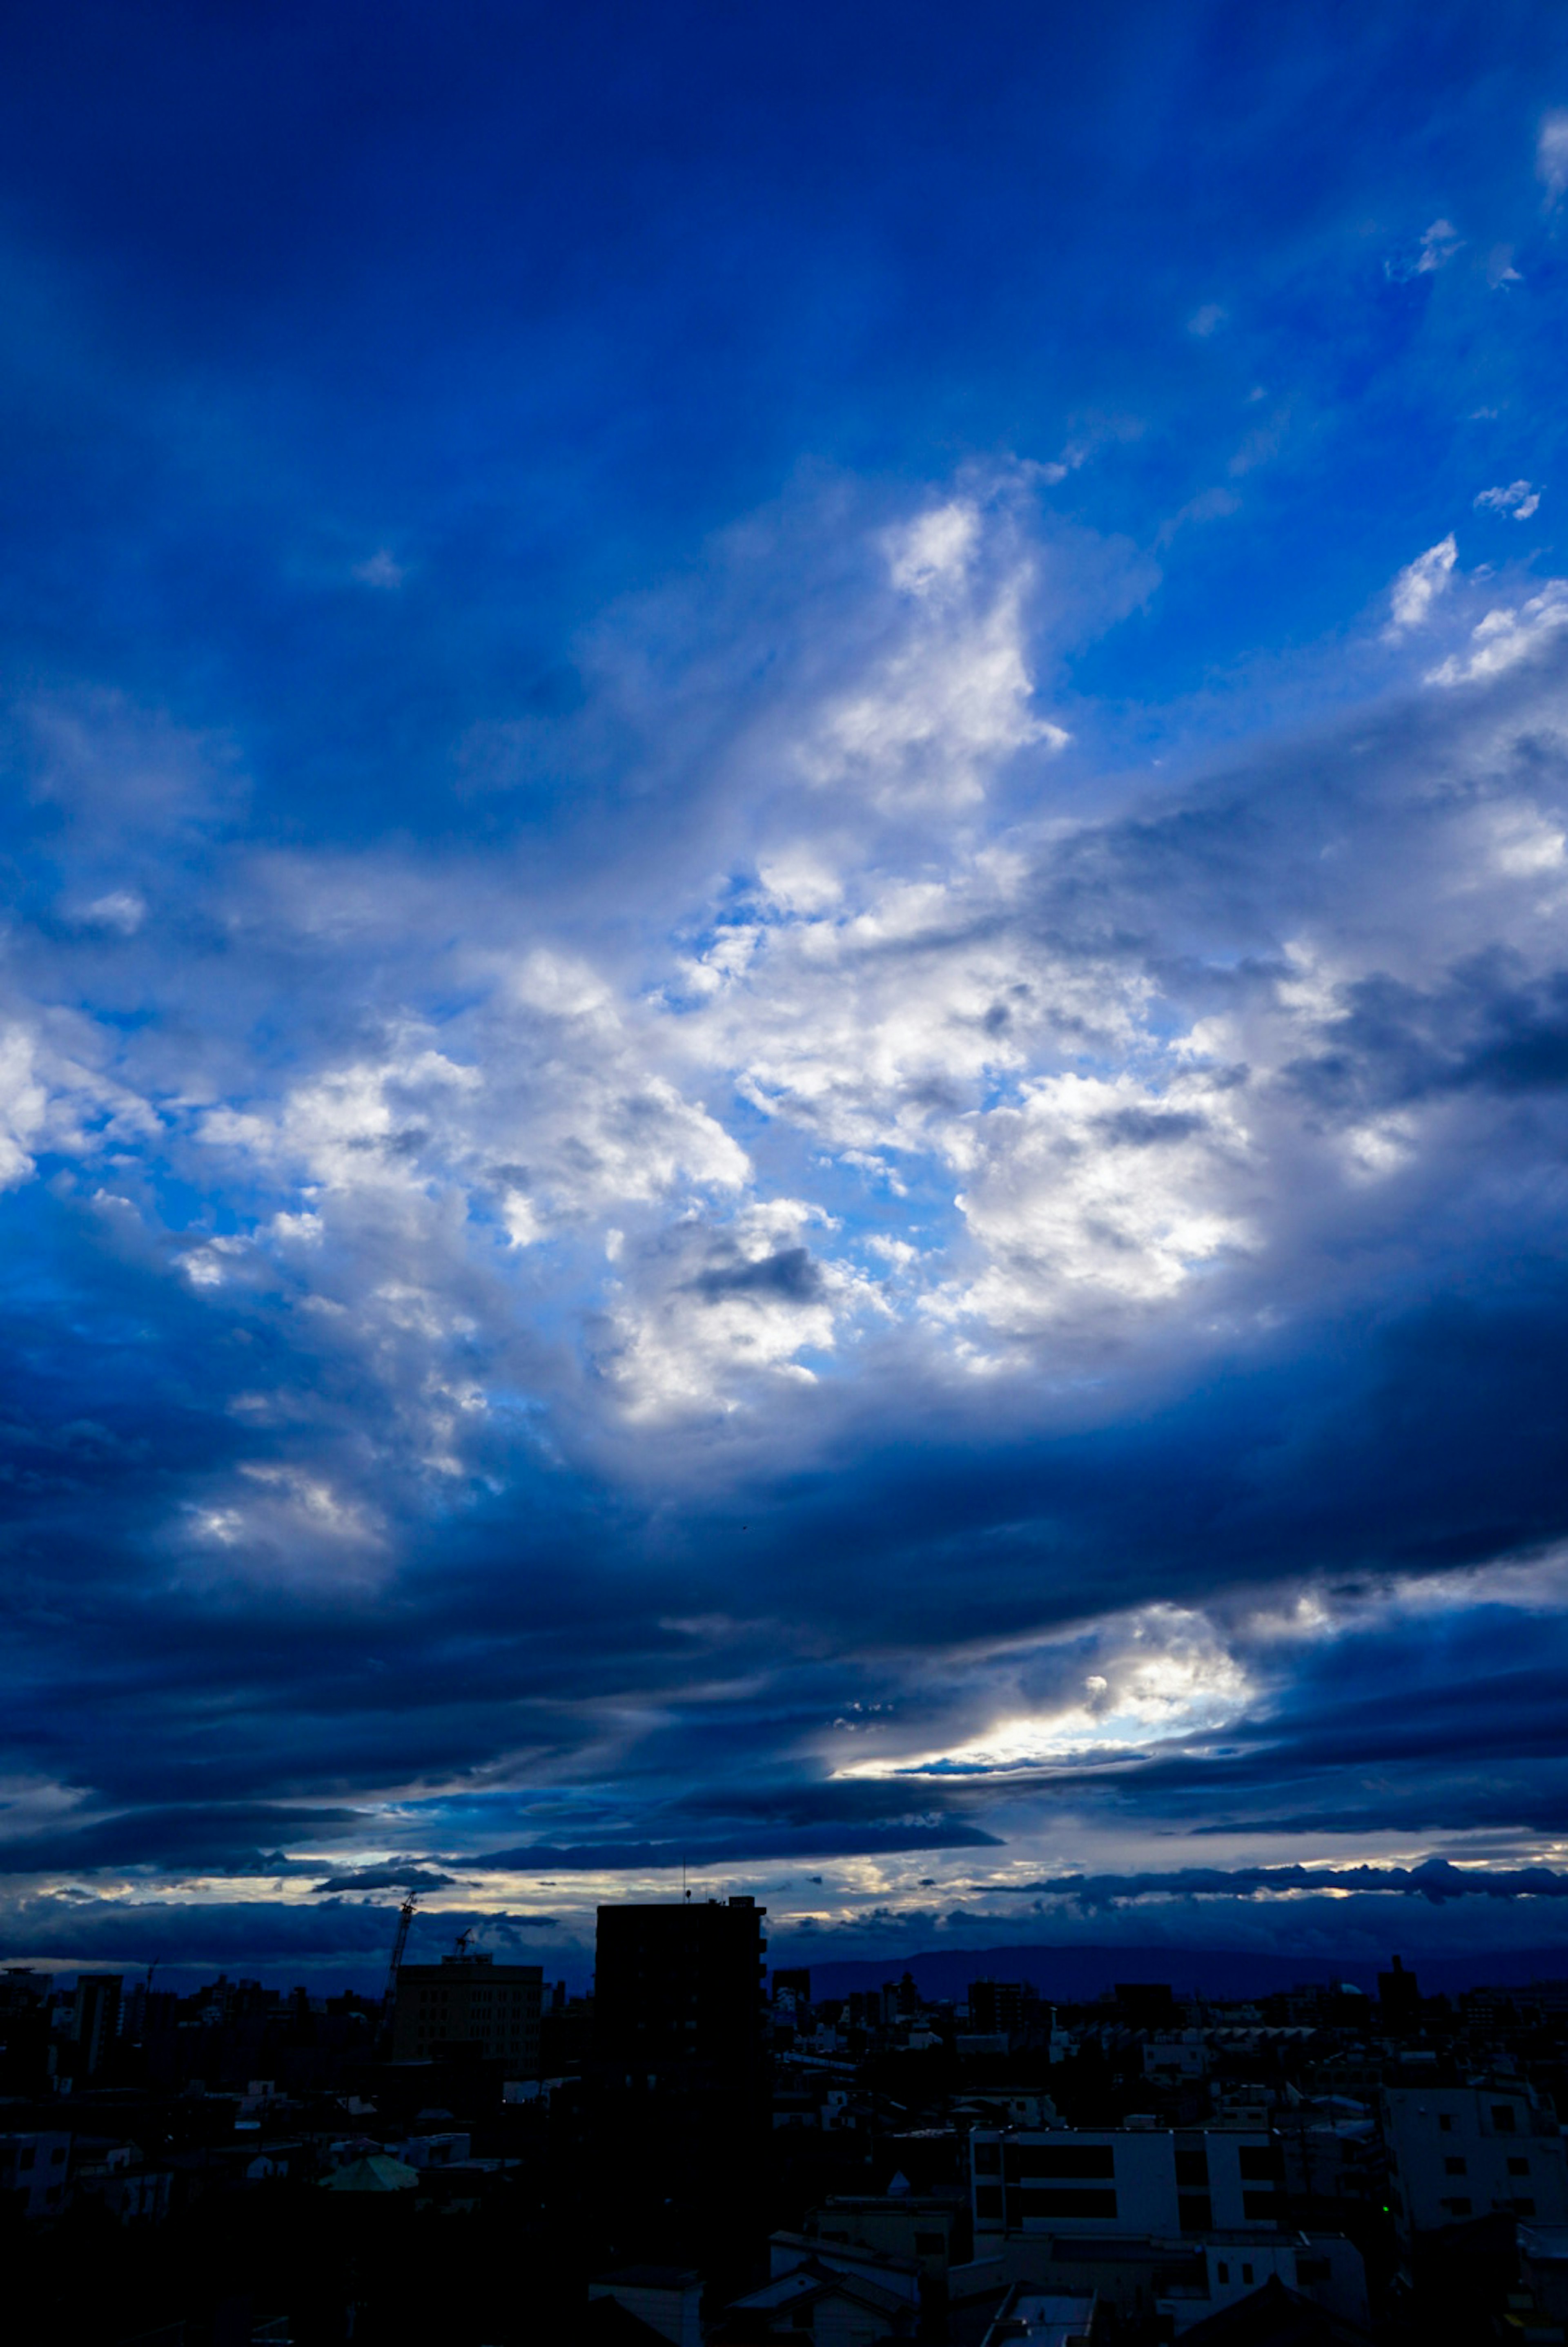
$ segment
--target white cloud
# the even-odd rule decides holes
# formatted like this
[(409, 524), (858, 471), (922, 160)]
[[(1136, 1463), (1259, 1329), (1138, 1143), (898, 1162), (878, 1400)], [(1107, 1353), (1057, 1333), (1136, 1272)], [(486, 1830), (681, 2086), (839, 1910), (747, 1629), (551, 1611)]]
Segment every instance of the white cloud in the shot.
[(1385, 275), (1392, 282), (1408, 282), (1420, 275), (1430, 275), (1441, 271), (1465, 243), (1451, 222), (1442, 217), (1432, 221), (1423, 232), (1413, 251), (1408, 249), (1384, 260)]
[(1537, 175), (1546, 187), (1548, 205), (1554, 204), (1568, 188), (1568, 109), (1555, 109), (1546, 114), (1541, 124), (1537, 140), (1536, 161)]
[(1033, 572), (1030, 559), (1020, 555), (998, 569), (980, 561), (981, 516), (974, 505), (958, 499), (926, 512), (886, 538), (888, 578), (911, 605), (900, 640), (851, 689), (829, 700), (798, 748), (799, 769), (816, 789), (861, 793), (885, 813), (923, 806), (955, 809), (981, 802), (993, 774), (1012, 756), (1031, 745), (1056, 752), (1070, 739), (1064, 728), (1033, 714), (1023, 610)]
[[(973, 1655), (948, 1652), (932, 1659), (931, 1702), (914, 1701), (915, 1723), (860, 1721), (852, 1761), (835, 1754), (840, 1777), (881, 1778), (907, 1774), (989, 1776), (1144, 1753), (1176, 1738), (1214, 1734), (1247, 1708), (1257, 1693), (1257, 1682), (1212, 1621), (1192, 1608), (1158, 1604), (1093, 1620), (1046, 1638)], [(949, 1734), (940, 1744), (930, 1740), (933, 1728)]]
[(381, 590), (394, 590), (402, 585), (406, 576), (405, 570), (387, 548), (381, 548), (354, 567), (353, 577), (361, 583)]
[(697, 1410), (730, 1413), (757, 1379), (810, 1384), (814, 1373), (798, 1358), (802, 1352), (830, 1353), (837, 1345), (841, 1315), (872, 1301), (869, 1283), (838, 1266), (813, 1259), (807, 1239), (808, 1228), (824, 1218), (808, 1202), (780, 1199), (748, 1206), (722, 1226), (689, 1222), (669, 1233), (631, 1266), (608, 1312), (613, 1335), (603, 1364), (632, 1422), (647, 1422)]
[(1419, 557), (1399, 574), (1390, 591), (1392, 630), (1402, 630), (1425, 624), (1436, 599), (1447, 589), (1457, 560), (1457, 542), (1452, 533)]
[[(961, 1303), (1010, 1333), (1039, 1328), (1073, 1311), (1087, 1296), (1138, 1306), (1168, 1299), (1217, 1255), (1248, 1250), (1257, 1243), (1246, 1201), (1251, 1148), (1234, 1085), (1190, 1073), (1156, 1092), (1125, 1072), (1109, 1080), (1070, 1073), (1025, 1082), (1018, 1104), (995, 1108), (949, 1129), (947, 1150), (965, 1185), (957, 1202), (970, 1228), (986, 1248), (988, 1266)], [(937, 1307), (945, 1316), (959, 1299), (946, 1294)]]
[(972, 502), (958, 500), (929, 510), (890, 534), (888, 544), (889, 575), (895, 589), (924, 598), (950, 593), (966, 580), (981, 538), (981, 516)]
[[(575, 1430), (727, 1417), (874, 1356), (891, 1379), (961, 1370), (997, 1379), (1045, 1359), (1066, 1378), (1248, 1327), (1384, 1244), (1385, 1223), (1464, 1158), (1480, 1099), (1393, 1101), (1358, 1092), (1357, 989), (1386, 982), (1420, 992), (1504, 937), (1523, 970), (1554, 966), (1564, 825), (1539, 779), (1527, 797), (1480, 716), (1460, 712), (1413, 783), (1391, 753), (1363, 798), (1350, 778), (1321, 828), (1236, 853), (1223, 888), (1157, 811), (1130, 824), (1046, 797), (1003, 830), (985, 805), (999, 763), (1038, 736), (1023, 613), (1060, 547), (1031, 545), (1018, 512), (966, 490), (874, 541), (881, 572), (736, 751), (715, 761), (714, 815), (689, 863), (658, 866), (657, 907), (606, 941), (504, 867), (262, 856), (221, 882), (235, 1017), (191, 1020), (185, 969), (167, 956), (170, 1034), (204, 1036), (195, 1066), (149, 1022), (125, 1030), (25, 1005), (0, 1045), (0, 1181), (25, 1180), (43, 1147), (97, 1164), (125, 1237), (223, 1312), (242, 1296), (377, 1385), (396, 1471), (449, 1476), (483, 1451), (489, 1387)], [(158, 1231), (136, 1152), (250, 1202), (255, 1222), (236, 1240)], [(1487, 617), (1438, 680), (1486, 682), (1568, 619), (1568, 581)], [(251, 1053), (276, 966), (310, 994), (321, 1023), (280, 1082)], [(1458, 561), (1452, 535), (1409, 566), (1392, 590), (1396, 628), (1428, 620)], [(1300, 1071), (1345, 1061), (1346, 1094), (1312, 1095)], [(211, 1503), (249, 1522), (260, 1499), (250, 1484)], [(1289, 817), (1260, 791), (1238, 834)], [(269, 1424), (300, 1420), (246, 1375)], [(311, 1471), (350, 1492), (366, 1465)], [(158, 969), (158, 927), (135, 949)]]
[(1447, 686), (1489, 680), (1519, 664), (1568, 625), (1568, 579), (1547, 580), (1541, 592), (1518, 607), (1499, 607), (1487, 613), (1471, 630), (1472, 650), (1468, 656), (1451, 655), (1430, 674), (1428, 682)]
[(112, 930), (125, 937), (134, 936), (141, 927), (146, 916), (147, 907), (141, 896), (133, 890), (120, 889), (100, 896), (84, 906), (75, 917), (83, 928)]
[(1223, 307), (1216, 302), (1208, 302), (1199, 307), (1187, 320), (1187, 332), (1197, 338), (1209, 338), (1224, 322), (1227, 314)]
[(48, 1093), (37, 1072), (35, 1038), (14, 1024), (0, 1030), (0, 1189), (15, 1187), (27, 1179), (35, 1168), (30, 1150), (44, 1130), (48, 1106)]
[(1516, 520), (1526, 520), (1538, 510), (1542, 497), (1528, 480), (1522, 479), (1505, 487), (1492, 487), (1480, 493), (1472, 502), (1478, 509), (1490, 509), (1501, 514), (1511, 513)]
[(1422, 235), (1419, 260), (1416, 265), (1418, 273), (1431, 273), (1441, 269), (1463, 243), (1453, 225), (1445, 219), (1440, 218), (1432, 222)]

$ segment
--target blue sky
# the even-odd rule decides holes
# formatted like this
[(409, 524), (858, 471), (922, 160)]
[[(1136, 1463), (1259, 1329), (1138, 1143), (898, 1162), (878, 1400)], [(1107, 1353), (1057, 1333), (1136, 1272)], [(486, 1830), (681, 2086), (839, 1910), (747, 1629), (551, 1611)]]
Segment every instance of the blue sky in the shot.
[(791, 1951), (1105, 1938), (1342, 1952), (1550, 1946), (1568, 1866), (1565, 1088), (1568, 1084), (1568, 550), (1562, 543), (1568, 34), (1552, 7), (738, 8), (13, 9), (0, 30), (0, 712), (6, 914), (0, 976), (0, 1480), (6, 1692), (0, 1768), (0, 1935), (16, 1956), (374, 1968), (397, 1883), (565, 1968), (581, 1967), (597, 1898), (750, 1888)]

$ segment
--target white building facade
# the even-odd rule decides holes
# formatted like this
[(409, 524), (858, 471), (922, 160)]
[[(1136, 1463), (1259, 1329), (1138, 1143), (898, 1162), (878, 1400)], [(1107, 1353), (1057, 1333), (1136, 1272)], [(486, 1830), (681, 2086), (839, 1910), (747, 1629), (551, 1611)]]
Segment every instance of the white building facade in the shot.
[(1069, 2232), (1076, 2236), (1129, 2233), (1167, 2237), (1278, 2228), (1283, 2205), (1278, 2154), (1268, 2130), (1129, 2128), (1099, 2131), (1054, 2128), (1033, 2130), (974, 2130), (970, 2138), (975, 2255), (982, 2258), (986, 2238)]
[(1498, 2211), (1545, 2227), (1568, 2226), (1568, 2152), (1555, 2117), (1523, 2084), (1511, 2081), (1491, 2085), (1392, 2086), (1384, 2089), (1384, 2130), (1390, 2165), (1390, 2208), (1404, 2239)]

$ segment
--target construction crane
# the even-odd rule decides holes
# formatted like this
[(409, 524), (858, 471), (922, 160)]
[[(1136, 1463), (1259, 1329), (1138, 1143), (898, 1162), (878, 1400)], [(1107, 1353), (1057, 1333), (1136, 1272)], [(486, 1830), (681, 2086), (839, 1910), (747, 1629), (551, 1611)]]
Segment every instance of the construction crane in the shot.
[(400, 1908), (398, 1924), (384, 1991), (382, 2010), (382, 2033), (383, 2037), (390, 2035), (392, 2024), (399, 1973), (419, 1895), (418, 1891), (410, 1891)]

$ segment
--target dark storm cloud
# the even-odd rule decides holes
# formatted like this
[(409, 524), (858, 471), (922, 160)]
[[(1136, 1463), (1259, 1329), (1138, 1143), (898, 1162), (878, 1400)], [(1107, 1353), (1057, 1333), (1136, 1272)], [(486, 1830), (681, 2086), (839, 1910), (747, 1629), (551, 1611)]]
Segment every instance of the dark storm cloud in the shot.
[(352, 1891), (401, 1889), (409, 1893), (435, 1891), (452, 1887), (456, 1878), (410, 1865), (402, 1869), (392, 1867), (361, 1869), (333, 1876), (312, 1886), (314, 1894), (334, 1894)]
[(708, 1268), (691, 1283), (697, 1293), (711, 1301), (728, 1296), (753, 1295), (775, 1297), (789, 1302), (809, 1302), (823, 1292), (822, 1272), (804, 1246), (781, 1250), (754, 1261)]
[(1143, 1899), (1209, 1898), (1228, 1901), (1298, 1892), (1316, 1894), (1338, 1891), (1420, 1898), (1434, 1905), (1466, 1898), (1508, 1901), (1528, 1898), (1555, 1901), (1568, 1896), (1568, 1875), (1546, 1867), (1465, 1869), (1435, 1858), (1412, 1868), (1366, 1865), (1344, 1868), (1300, 1866), (1156, 1870), (1125, 1875), (1063, 1876), (998, 1887), (1011, 1895), (1058, 1897), (1084, 1909), (1117, 1905)]
[(817, 1860), (943, 1849), (994, 1848), (999, 1838), (964, 1822), (903, 1823), (896, 1820), (860, 1827), (827, 1824), (791, 1830), (759, 1825), (725, 1833), (711, 1831), (655, 1841), (569, 1845), (531, 1844), (481, 1853), (462, 1861), (469, 1867), (485, 1866), (514, 1872), (646, 1870), (690, 1863), (708, 1866), (786, 1859)]
[[(42, 1871), (87, 1872), (104, 1868), (154, 1869), (227, 1874), (277, 1875), (302, 1870), (276, 1845), (280, 1839), (323, 1837), (361, 1820), (357, 1811), (324, 1807), (314, 1809), (243, 1802), (226, 1806), (169, 1807), (122, 1814), (91, 1823), (0, 1841), (0, 1873), (34, 1874)], [(254, 1837), (273, 1837), (270, 1848)]]

